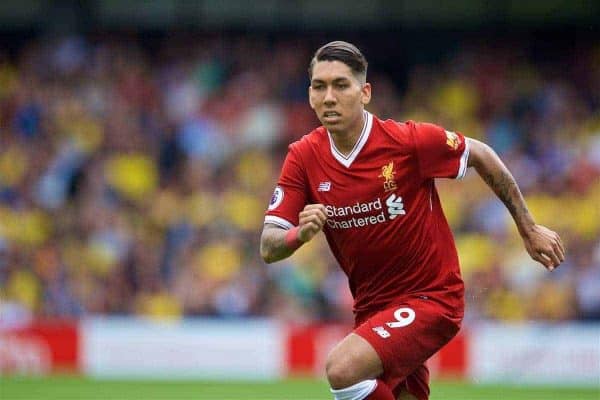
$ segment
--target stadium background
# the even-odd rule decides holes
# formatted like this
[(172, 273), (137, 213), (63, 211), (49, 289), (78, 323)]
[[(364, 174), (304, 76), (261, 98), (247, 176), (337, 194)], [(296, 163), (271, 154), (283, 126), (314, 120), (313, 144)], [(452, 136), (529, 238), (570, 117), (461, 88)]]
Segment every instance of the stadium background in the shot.
[[(279, 348), (275, 363), (253, 376), (252, 365), (245, 367), (202, 356), (201, 346), (196, 364), (177, 359), (181, 378), (205, 379), (239, 367), (235, 379), (280, 377), (305, 372), (317, 376), (324, 347), (344, 332), (352, 317), (346, 282), (321, 239), (305, 246), (291, 259), (265, 267), (257, 252), (263, 216), (288, 143), (311, 130), (318, 122), (307, 104), (307, 63), (315, 48), (332, 39), (353, 41), (366, 53), (374, 95), (368, 109), (383, 118), (426, 120), (490, 143), (504, 159), (517, 179), (538, 222), (560, 231), (568, 250), (567, 261), (551, 275), (529, 259), (505, 209), (472, 171), (463, 182), (439, 182), (444, 208), (455, 233), (467, 290), (465, 334), (438, 363), (440, 376), (478, 381), (469, 359), (469, 346), (486, 349), (501, 345), (500, 333), (513, 339), (507, 346), (518, 349), (508, 363), (516, 372), (490, 370), (481, 380), (514, 383), (580, 385), (597, 389), (574, 396), (598, 396), (600, 357), (600, 4), (592, 1), (456, 1), (442, 5), (434, 1), (370, 1), (349, 5), (343, 1), (129, 1), (25, 1), (0, 3), (0, 375), (34, 375), (73, 371), (102, 376), (102, 368), (124, 368), (122, 378), (133, 374), (156, 380), (165, 370), (143, 371), (156, 360), (142, 359), (126, 368), (117, 361), (96, 360), (113, 338), (126, 330), (138, 339), (146, 332), (164, 332), (163, 340), (138, 349), (140, 339), (127, 344), (135, 351), (178, 339), (160, 329), (178, 329), (183, 336), (211, 327), (215, 337), (233, 330), (243, 355), (246, 335), (266, 335), (264, 350)], [(516, 359), (537, 343), (550, 349), (558, 336), (564, 349), (553, 354), (552, 364), (584, 365), (589, 374), (556, 369), (524, 379)], [(1, 378), (0, 391), (10, 398), (45, 398), (37, 380)], [(543, 351), (524, 359), (543, 370)], [(582, 358), (565, 360), (583, 337)], [(42, 384), (74, 385), (53, 376)], [(216, 392), (199, 398), (223, 398)], [(482, 337), (491, 338), (483, 344), (472, 344)], [(543, 332), (554, 332), (545, 342)]]

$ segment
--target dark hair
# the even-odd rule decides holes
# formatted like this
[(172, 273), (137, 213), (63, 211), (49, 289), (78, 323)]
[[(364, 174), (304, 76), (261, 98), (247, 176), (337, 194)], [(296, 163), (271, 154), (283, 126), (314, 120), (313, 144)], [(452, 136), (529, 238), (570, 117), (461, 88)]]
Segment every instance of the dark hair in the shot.
[(308, 68), (309, 77), (312, 81), (312, 74), (314, 65), (320, 61), (339, 61), (347, 65), (351, 69), (353, 73), (364, 81), (366, 80), (366, 76), (368, 64), (366, 59), (358, 48), (353, 44), (343, 41), (334, 41), (326, 44), (319, 48), (315, 53), (310, 63), (309, 70)]

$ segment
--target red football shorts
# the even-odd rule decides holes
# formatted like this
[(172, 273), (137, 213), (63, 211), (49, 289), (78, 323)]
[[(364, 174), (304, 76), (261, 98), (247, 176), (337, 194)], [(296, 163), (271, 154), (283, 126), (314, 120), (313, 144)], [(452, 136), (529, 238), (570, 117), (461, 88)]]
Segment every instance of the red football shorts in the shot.
[(369, 342), (377, 352), (383, 364), (384, 374), (378, 378), (383, 381), (398, 395), (402, 389), (408, 391), (420, 400), (427, 400), (429, 396), (429, 372), (425, 364), (426, 360), (438, 351), (452, 338), (456, 335), (460, 327), (461, 317), (454, 317), (456, 312), (430, 298), (422, 297), (410, 298), (399, 304), (374, 314), (353, 331)]

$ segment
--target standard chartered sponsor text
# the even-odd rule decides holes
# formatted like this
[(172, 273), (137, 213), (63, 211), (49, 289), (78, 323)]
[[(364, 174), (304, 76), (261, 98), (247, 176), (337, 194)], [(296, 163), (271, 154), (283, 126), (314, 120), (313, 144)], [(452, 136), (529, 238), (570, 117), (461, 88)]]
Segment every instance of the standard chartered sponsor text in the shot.
[[(387, 218), (383, 209), (381, 198), (377, 198), (375, 201), (361, 203), (357, 202), (353, 205), (338, 207), (331, 205), (326, 205), (326, 211), (328, 219), (327, 222), (328, 227), (335, 229), (341, 229), (356, 228), (386, 222)], [(382, 210), (381, 212), (371, 215), (364, 215), (378, 210)], [(338, 218), (340, 217), (352, 217), (350, 218)]]

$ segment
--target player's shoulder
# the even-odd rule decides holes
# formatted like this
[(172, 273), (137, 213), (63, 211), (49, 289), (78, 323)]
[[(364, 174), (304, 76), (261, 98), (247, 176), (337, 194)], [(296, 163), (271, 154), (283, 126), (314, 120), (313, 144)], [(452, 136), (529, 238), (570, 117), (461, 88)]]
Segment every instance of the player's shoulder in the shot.
[(401, 122), (390, 119), (384, 121), (380, 121), (383, 129), (396, 139), (413, 140), (415, 136), (428, 135), (434, 132), (445, 131), (442, 127), (436, 124), (429, 122), (416, 121), (412, 120), (408, 120)]
[(382, 119), (375, 118), (375, 124), (381, 128), (387, 135), (396, 141), (403, 144), (407, 144), (412, 142), (414, 133), (416, 129), (418, 123), (414, 121), (410, 120), (403, 121), (403, 122), (392, 119), (380, 120)]
[(412, 120), (400, 121), (395, 120), (391, 119), (382, 120), (377, 118), (376, 120), (382, 125), (382, 128), (390, 131), (399, 133), (404, 134), (408, 133), (410, 129), (414, 129), (416, 122)]
[(328, 140), (327, 133), (326, 129), (322, 125), (307, 134), (304, 135), (299, 139), (289, 145), (289, 150), (292, 152), (298, 152), (304, 154), (310, 151), (314, 148), (322, 148), (323, 143)]

